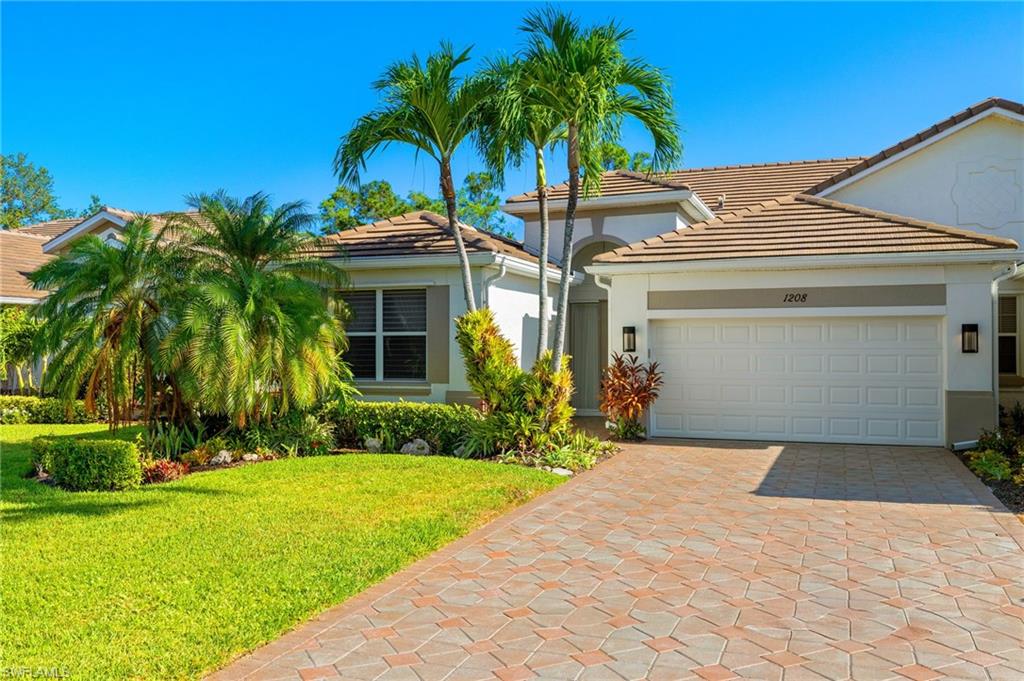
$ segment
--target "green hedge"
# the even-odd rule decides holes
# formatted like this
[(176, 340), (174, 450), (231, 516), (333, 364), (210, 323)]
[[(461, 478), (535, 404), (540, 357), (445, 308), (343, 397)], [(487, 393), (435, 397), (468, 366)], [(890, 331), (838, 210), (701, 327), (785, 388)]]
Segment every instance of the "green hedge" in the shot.
[(130, 489), (140, 486), (142, 471), (139, 451), (133, 443), (120, 440), (100, 440), (36, 438), (32, 444), (33, 464), (47, 472), (58, 486), (73, 491), (108, 491)]
[(481, 418), (480, 413), (471, 406), (433, 403), (391, 402), (353, 402), (339, 408), (336, 414), (336, 434), (340, 445), (361, 448), (366, 437), (383, 437), (386, 448), (398, 451), (403, 444), (416, 438), (422, 439), (429, 443), (433, 454), (454, 454), (465, 438), (472, 424)]
[[(96, 420), (86, 412), (83, 402), (79, 400), (75, 401), (69, 405), (56, 398), (42, 398), (31, 396), (0, 396), (0, 414), (8, 413), (3, 419), (3, 423), (84, 423)], [(17, 413), (24, 414), (24, 421)]]

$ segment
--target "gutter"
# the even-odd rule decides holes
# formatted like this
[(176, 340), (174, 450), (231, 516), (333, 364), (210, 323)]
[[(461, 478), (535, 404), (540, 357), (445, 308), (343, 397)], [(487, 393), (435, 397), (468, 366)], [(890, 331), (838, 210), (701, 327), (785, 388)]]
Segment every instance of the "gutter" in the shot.
[(503, 261), (500, 262), (498, 272), (492, 276), (484, 278), (482, 284), (482, 294), (481, 307), (489, 307), (490, 291), (491, 285), (505, 276), (507, 272), (507, 264)]
[[(600, 208), (625, 207), (650, 205), (684, 203), (696, 203), (692, 200), (697, 197), (692, 190), (667, 190), (624, 195), (597, 196), (593, 198), (581, 199), (578, 205), (578, 210), (588, 210)], [(519, 217), (532, 214), (538, 211), (536, 200), (502, 204), (501, 211)], [(567, 208), (568, 199), (548, 200), (549, 211)]]

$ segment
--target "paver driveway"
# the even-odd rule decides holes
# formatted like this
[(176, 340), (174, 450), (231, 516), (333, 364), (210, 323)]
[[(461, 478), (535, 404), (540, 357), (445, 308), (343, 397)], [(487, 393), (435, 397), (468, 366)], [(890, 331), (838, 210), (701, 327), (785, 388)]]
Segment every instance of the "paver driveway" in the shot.
[(694, 443), (631, 446), (602, 466), (434, 555), (219, 672), (217, 679), (554, 679), (915, 679), (1024, 679), (1024, 529), (950, 453), (935, 449), (794, 445)]

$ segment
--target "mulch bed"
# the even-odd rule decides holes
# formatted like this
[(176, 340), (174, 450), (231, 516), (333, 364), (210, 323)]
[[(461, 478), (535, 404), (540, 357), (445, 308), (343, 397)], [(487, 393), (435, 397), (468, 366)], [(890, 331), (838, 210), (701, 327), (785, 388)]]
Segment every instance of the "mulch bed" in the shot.
[[(989, 488), (995, 497), (1007, 507), (1007, 509), (1016, 514), (1024, 514), (1024, 486), (1017, 484), (1011, 480), (999, 481), (990, 481), (979, 478), (979, 480)], [(968, 451), (953, 452), (970, 471), (967, 458)]]

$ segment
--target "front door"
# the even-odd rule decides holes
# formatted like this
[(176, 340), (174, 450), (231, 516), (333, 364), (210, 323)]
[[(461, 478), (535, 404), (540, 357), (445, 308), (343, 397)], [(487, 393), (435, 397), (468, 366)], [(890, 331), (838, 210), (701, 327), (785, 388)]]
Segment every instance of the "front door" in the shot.
[(601, 302), (570, 303), (567, 350), (570, 355), (575, 387), (572, 403), (578, 412), (585, 415), (598, 413), (598, 396), (601, 374), (606, 364), (606, 303)]

